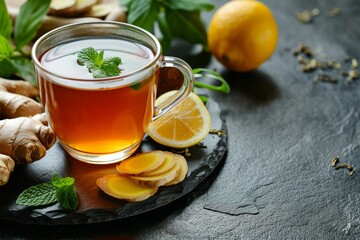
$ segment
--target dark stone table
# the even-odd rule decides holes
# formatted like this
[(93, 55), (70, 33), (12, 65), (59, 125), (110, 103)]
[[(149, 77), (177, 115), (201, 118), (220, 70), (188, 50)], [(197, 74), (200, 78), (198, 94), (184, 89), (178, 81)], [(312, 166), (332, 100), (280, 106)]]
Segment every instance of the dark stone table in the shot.
[[(0, 238), (86, 239), (90, 238), (101, 239), (356, 239), (360, 238), (360, 175), (358, 171), (360, 152), (360, 79), (351, 82), (329, 63), (330, 68), (304, 73), (293, 51), (301, 44), (309, 46), (319, 61), (337, 61), (346, 72), (352, 69), (346, 57), (360, 59), (360, 16), (360, 3), (356, 0), (329, 0), (307, 1), (298, 0), (278, 1), (263, 0), (273, 11), (279, 27), (279, 40), (277, 50), (270, 59), (254, 72), (239, 74), (225, 70), (215, 59), (203, 53), (193, 56), (185, 51), (189, 46), (181, 42), (175, 44), (169, 53), (188, 60), (192, 66), (215, 68), (228, 80), (232, 90), (230, 95), (210, 93), (211, 97), (218, 102), (225, 115), (229, 132), (229, 147), (224, 164), (200, 187), (187, 197), (155, 211), (123, 221), (77, 226), (30, 226), (0, 221)], [(321, 11), (308, 25), (296, 19), (296, 13), (317, 8)], [(346, 163), (355, 168), (351, 177), (347, 169), (336, 169), (330, 165), (334, 156), (340, 157), (338, 165)], [(328, 10), (334, 7), (341, 9), (338, 16), (329, 16)], [(208, 24), (213, 12), (202, 15)], [(325, 82), (324, 73), (337, 83)], [(214, 1), (218, 7), (227, 1)], [(212, 211), (205, 208), (218, 209)]]

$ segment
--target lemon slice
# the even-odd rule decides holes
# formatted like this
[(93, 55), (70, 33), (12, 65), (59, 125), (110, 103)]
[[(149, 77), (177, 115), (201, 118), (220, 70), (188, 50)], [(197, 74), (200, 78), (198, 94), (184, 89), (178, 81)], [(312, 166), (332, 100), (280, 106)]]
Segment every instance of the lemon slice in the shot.
[[(188, 97), (186, 98), (174, 108), (156, 120), (150, 123), (148, 130), (148, 133), (153, 140), (163, 145), (174, 148), (184, 148), (192, 146), (204, 139), (209, 133), (211, 122), (210, 114), (201, 100), (196, 94), (190, 93)], [(155, 105), (157, 105), (163, 102), (175, 93), (172, 91), (162, 95), (156, 100)]]

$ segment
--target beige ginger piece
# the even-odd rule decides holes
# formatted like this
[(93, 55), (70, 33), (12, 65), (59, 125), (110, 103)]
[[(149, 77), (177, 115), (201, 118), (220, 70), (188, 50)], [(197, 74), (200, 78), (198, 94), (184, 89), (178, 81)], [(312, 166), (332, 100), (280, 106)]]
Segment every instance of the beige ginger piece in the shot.
[(0, 186), (1, 186), (7, 183), (11, 172), (13, 171), (15, 164), (14, 160), (8, 156), (6, 155), (0, 154)]
[(7, 79), (0, 78), (0, 119), (10, 118), (14, 118), (22, 116), (32, 116), (41, 113), (42, 109), (41, 104), (30, 98), (38, 96), (38, 90), (29, 83), (24, 81), (7, 80)]
[(25, 117), (20, 117), (12, 119), (5, 119), (0, 121), (0, 186), (5, 184), (8, 180), (10, 174), (14, 167), (14, 163), (18, 164), (31, 163), (44, 157), (47, 149), (49, 149), (56, 141), (55, 135), (51, 129), (47, 124), (44, 114), (38, 114), (31, 118)]

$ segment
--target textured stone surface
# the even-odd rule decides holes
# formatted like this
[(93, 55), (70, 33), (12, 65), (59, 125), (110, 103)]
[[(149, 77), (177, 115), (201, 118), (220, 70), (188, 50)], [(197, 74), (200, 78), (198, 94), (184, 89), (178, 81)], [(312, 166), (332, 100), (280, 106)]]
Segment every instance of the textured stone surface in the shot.
[[(300, 42), (326, 54), (326, 58), (341, 61), (347, 54), (360, 60), (360, 16), (360, 5), (357, 0), (338, 1), (332, 0), (305, 1), (301, 0), (276, 1), (263, 0), (272, 10), (278, 23), (280, 35), (277, 51), (269, 60), (256, 71), (245, 74), (237, 74), (227, 71), (214, 59), (204, 54), (200, 56), (190, 56), (182, 49), (189, 46), (179, 43), (171, 53), (186, 59), (195, 67), (209, 67), (218, 69), (230, 83), (232, 90), (231, 95), (212, 94), (226, 113), (226, 118), (229, 131), (229, 151), (224, 165), (217, 175), (213, 176), (209, 190), (197, 190), (194, 194), (202, 194), (196, 198), (191, 197), (154, 212), (149, 213), (139, 218), (108, 224), (68, 227), (64, 229), (17, 225), (1, 223), (0, 232), (5, 236), (15, 236), (15, 227), (20, 231), (17, 236), (26, 237), (33, 236), (34, 232), (46, 237), (71, 237), (80, 239), (105, 236), (109, 238), (141, 239), (360, 239), (360, 175), (358, 171), (360, 154), (360, 123), (359, 119), (360, 79), (350, 84), (339, 78), (339, 84), (312, 81), (317, 73), (304, 74), (300, 70), (296, 58), (286, 48), (295, 48)], [(258, 208), (259, 213), (255, 215), (248, 214), (232, 215), (207, 210), (203, 207), (211, 201), (217, 204), (252, 203)], [(295, 17), (295, 12), (318, 7), (321, 13), (312, 24), (301, 24)], [(355, 174), (350, 177), (346, 169), (334, 170), (329, 163), (334, 155), (340, 157), (341, 163), (348, 163), (355, 167)], [(331, 18), (326, 15), (328, 9), (336, 6), (341, 8), (341, 15)], [(218, 7), (226, 1), (214, 1)], [(212, 13), (204, 15), (208, 21)], [(333, 76), (339, 75), (334, 71), (329, 73)]]

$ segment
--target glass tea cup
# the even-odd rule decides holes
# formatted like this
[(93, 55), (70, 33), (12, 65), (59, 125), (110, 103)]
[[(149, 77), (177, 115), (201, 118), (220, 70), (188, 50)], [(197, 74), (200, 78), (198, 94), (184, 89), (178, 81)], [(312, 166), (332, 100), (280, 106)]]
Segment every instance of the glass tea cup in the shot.
[[(103, 21), (72, 24), (60, 27), (47, 33), (37, 40), (33, 46), (32, 53), (42, 103), (50, 124), (63, 148), (73, 157), (84, 162), (95, 164), (107, 164), (120, 161), (130, 156), (140, 145), (150, 123), (168, 111), (185, 98), (191, 92), (194, 82), (194, 78), (190, 66), (182, 60), (174, 57), (162, 56), (160, 43), (152, 34), (138, 27), (124, 23)], [(98, 52), (104, 50), (104, 57), (120, 57), (122, 62), (119, 67), (122, 71), (119, 76), (103, 78), (93, 78), (86, 66), (80, 66), (77, 62), (77, 54), (82, 48), (94, 47)], [(154, 106), (160, 67), (174, 67), (179, 69), (185, 77), (182, 87), (171, 97), (166, 101), (158, 106)]]

